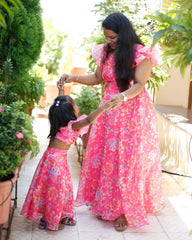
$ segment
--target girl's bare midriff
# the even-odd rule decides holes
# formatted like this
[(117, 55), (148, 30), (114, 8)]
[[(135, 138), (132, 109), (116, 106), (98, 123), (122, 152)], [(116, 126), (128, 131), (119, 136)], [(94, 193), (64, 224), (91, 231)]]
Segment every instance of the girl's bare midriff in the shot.
[(70, 146), (70, 144), (67, 144), (63, 142), (56, 138), (52, 139), (51, 139), (49, 143), (49, 148), (54, 148), (64, 150), (68, 150)]

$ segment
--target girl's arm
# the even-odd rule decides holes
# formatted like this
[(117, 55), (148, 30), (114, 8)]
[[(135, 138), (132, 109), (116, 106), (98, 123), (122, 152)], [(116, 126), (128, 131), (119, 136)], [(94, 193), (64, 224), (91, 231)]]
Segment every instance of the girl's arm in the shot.
[(64, 85), (62, 84), (58, 81), (57, 83), (58, 91), (58, 96), (60, 96), (64, 95)]
[(117, 107), (120, 106), (124, 99), (124, 96), (128, 99), (134, 98), (136, 96), (144, 89), (145, 85), (149, 78), (151, 73), (152, 68), (152, 64), (150, 59), (145, 59), (136, 67), (135, 72), (135, 82), (133, 86), (126, 90), (121, 93), (115, 95), (111, 98), (112, 102), (113, 100), (116, 108)]
[(74, 82), (87, 85), (96, 85), (101, 83), (102, 81), (103, 83), (102, 72), (101, 70), (98, 66), (94, 74), (84, 75), (73, 75), (63, 74), (60, 79), (59, 82), (59, 84)]
[(82, 128), (90, 124), (96, 120), (104, 111), (114, 107), (114, 103), (110, 100), (104, 103), (98, 108), (87, 116), (86, 118), (72, 124), (72, 128), (73, 130), (77, 130)]

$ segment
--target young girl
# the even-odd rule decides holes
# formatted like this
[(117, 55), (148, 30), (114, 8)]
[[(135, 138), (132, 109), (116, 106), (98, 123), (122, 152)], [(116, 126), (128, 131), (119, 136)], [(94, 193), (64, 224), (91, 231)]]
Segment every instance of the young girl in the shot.
[(91, 123), (106, 110), (114, 107), (112, 101), (107, 101), (96, 110), (87, 116), (83, 115), (77, 118), (78, 114), (78, 107), (70, 96), (66, 95), (63, 95), (63, 86), (58, 85), (59, 91), (59, 96), (54, 101), (49, 110), (50, 132), (48, 136), (50, 139), (49, 144), (38, 165), (34, 175), (26, 198), (22, 210), (21, 215), (25, 216), (30, 220), (37, 221), (38, 216), (42, 216), (39, 225), (39, 229), (60, 230), (64, 228), (64, 225), (74, 225), (77, 223), (74, 219), (74, 204), (72, 182), (67, 163), (67, 151), (70, 147), (80, 135), (87, 133), (89, 124)]

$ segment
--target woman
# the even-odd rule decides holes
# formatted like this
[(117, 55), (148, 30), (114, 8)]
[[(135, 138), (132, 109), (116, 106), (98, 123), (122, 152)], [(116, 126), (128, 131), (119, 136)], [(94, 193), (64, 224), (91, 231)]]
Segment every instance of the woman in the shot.
[(90, 206), (90, 211), (100, 219), (109, 220), (115, 220), (114, 228), (118, 231), (122, 231), (129, 227), (138, 227), (148, 224), (147, 213), (154, 213), (159, 211), (162, 207), (162, 182), (158, 136), (156, 114), (153, 104), (145, 88), (145, 85), (151, 73), (152, 66), (157, 65), (157, 57), (155, 51), (151, 51), (152, 48), (143, 46), (140, 40), (137, 36), (129, 20), (121, 13), (116, 12), (109, 15), (104, 21), (102, 25), (106, 40), (106, 44), (97, 45), (92, 48), (92, 56), (96, 60), (97, 66), (96, 73), (84, 76), (75, 76), (63, 74), (60, 80), (62, 82), (76, 82), (89, 85), (99, 84), (105, 81), (106, 85), (105, 91), (102, 103), (109, 99), (113, 100), (116, 108), (102, 114), (92, 126), (88, 144), (85, 153), (76, 201), (76, 207), (85, 204)]

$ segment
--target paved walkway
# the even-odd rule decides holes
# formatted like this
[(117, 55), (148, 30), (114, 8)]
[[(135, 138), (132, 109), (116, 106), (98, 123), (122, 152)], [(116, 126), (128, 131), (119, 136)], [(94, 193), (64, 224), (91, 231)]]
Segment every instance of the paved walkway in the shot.
[[(181, 187), (173, 180), (171, 176), (167, 174), (163, 174), (163, 185), (164, 199), (166, 204), (166, 208), (156, 215), (149, 214), (149, 225), (137, 229), (129, 228), (123, 232), (116, 232), (113, 227), (113, 222), (96, 220), (96, 217), (91, 215), (86, 206), (80, 207), (75, 209), (77, 225), (72, 227), (68, 226), (63, 230), (55, 232), (51, 231), (46, 231), (38, 229), (38, 222), (34, 223), (19, 215), (33, 175), (36, 167), (47, 145), (48, 141), (46, 138), (48, 134), (48, 120), (45, 118), (36, 118), (34, 124), (34, 129), (39, 141), (41, 150), (37, 157), (29, 160), (27, 156), (22, 168), (18, 181), (18, 207), (15, 211), (11, 231), (10, 240), (58, 240), (62, 239), (73, 240), (105, 240), (103, 239), (112, 240), (192, 240), (192, 236), (189, 236), (189, 232), (192, 228), (192, 197), (188, 194), (182, 191)], [(76, 195), (81, 168), (79, 163), (77, 160), (77, 153), (76, 148), (73, 144), (68, 153), (68, 162), (74, 186), (74, 196)]]

